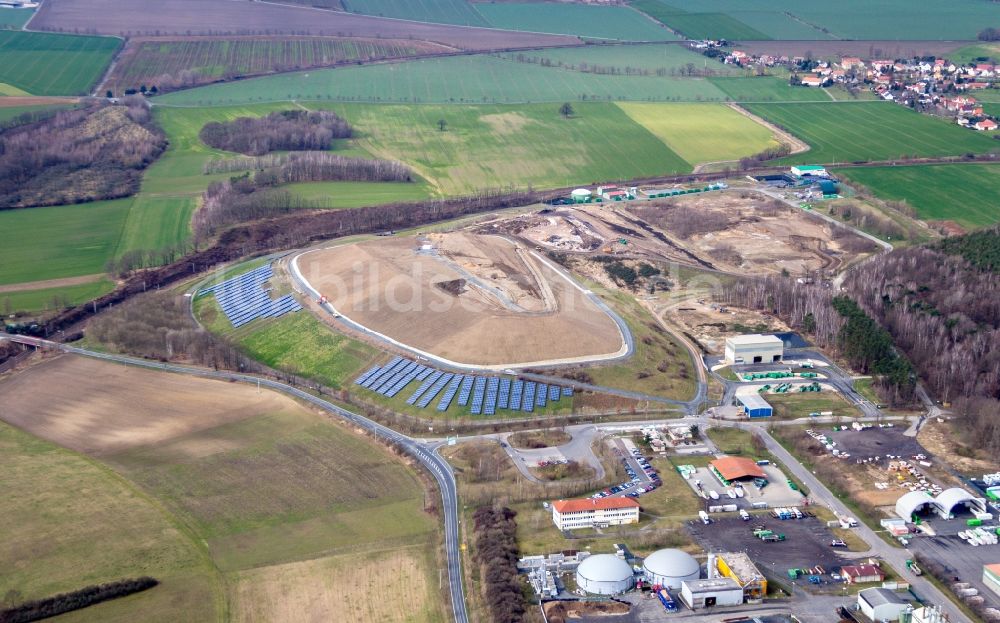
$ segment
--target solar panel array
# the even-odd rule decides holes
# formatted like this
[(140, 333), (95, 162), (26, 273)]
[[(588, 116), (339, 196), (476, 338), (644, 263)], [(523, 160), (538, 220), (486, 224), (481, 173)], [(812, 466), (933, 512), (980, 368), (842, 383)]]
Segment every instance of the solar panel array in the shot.
[(363, 373), (353, 382), (357, 385), (390, 398), (395, 397), (413, 382), (419, 383), (406, 400), (406, 404), (425, 409), (440, 395), (435, 409), (440, 412), (446, 412), (454, 402), (463, 407), (469, 406), (470, 414), (492, 416), (499, 410), (531, 412), (548, 404), (573, 395), (573, 388), (505, 377), (470, 375), (449, 373), (397, 356), (383, 366), (374, 366)]
[(289, 294), (272, 300), (269, 293), (263, 286), (273, 275), (272, 266), (268, 264), (200, 291), (198, 295), (214, 294), (225, 315), (235, 329), (258, 318), (267, 317), (277, 318), (287, 313), (299, 311), (303, 307)]

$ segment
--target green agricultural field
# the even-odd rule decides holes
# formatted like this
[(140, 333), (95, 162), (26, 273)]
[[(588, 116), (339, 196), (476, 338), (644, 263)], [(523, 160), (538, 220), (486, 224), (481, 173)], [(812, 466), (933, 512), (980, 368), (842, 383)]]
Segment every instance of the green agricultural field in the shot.
[(86, 95), (101, 76), (121, 44), (121, 40), (116, 38), (0, 30), (0, 82), (9, 84), (35, 95)]
[(5, 9), (0, 11), (0, 29), (7, 29), (16, 30), (20, 29), (30, 20), (34, 13), (34, 9)]
[[(885, 0), (875, 3), (864, 0), (844, 0), (834, 3), (802, 3), (791, 5), (781, 0), (663, 0), (663, 4), (675, 9), (689, 12), (726, 14), (745, 24), (755, 26), (774, 38), (805, 39), (825, 39), (822, 33), (803, 38), (800, 27), (789, 26), (789, 22), (796, 22), (839, 38), (862, 40), (973, 40), (986, 25), (1000, 23), (1000, 8), (993, 3), (976, 0), (952, 0), (946, 7), (935, 0)], [(746, 14), (761, 13), (763, 17), (751, 17)]]
[(157, 250), (184, 243), (191, 235), (190, 221), (197, 205), (197, 198), (188, 196), (157, 196), (146, 194), (139, 194), (134, 200), (125, 223), (119, 243), (117, 255), (133, 250)]
[[(440, 194), (459, 194), (511, 184), (549, 188), (596, 181), (626, 179), (689, 171), (691, 166), (647, 130), (633, 121), (617, 105), (604, 103), (574, 104), (576, 114), (570, 118), (560, 117), (557, 104), (513, 105), (424, 105), (404, 106), (326, 105), (346, 118), (360, 131), (359, 145), (378, 157), (401, 161), (410, 166)], [(448, 125), (443, 133), (437, 124), (442, 118)]]
[(979, 153), (991, 152), (1000, 148), (997, 141), (984, 134), (965, 129), (944, 120), (920, 114), (892, 103), (873, 102), (841, 103), (791, 104), (750, 104), (745, 107), (751, 112), (789, 131), (812, 146), (811, 151), (781, 159), (777, 163), (827, 163), (894, 159), (904, 157), (954, 156), (970, 152)]
[(0, 285), (103, 273), (107, 261), (115, 256), (125, 223), (132, 205), (132, 198), (75, 205), (21, 209), (0, 211), (0, 231), (4, 232), (4, 242), (0, 247)]
[(324, 208), (355, 208), (390, 203), (418, 201), (429, 197), (433, 194), (427, 184), (421, 182), (411, 183), (333, 182), (312, 182), (291, 184), (283, 187), (297, 196), (316, 201)]
[(256, 39), (248, 38), (133, 42), (121, 55), (103, 87), (119, 94), (128, 88), (138, 89), (143, 85), (163, 87), (170, 85), (170, 80), (163, 81), (164, 76), (178, 78), (186, 71), (195, 73), (194, 83), (208, 82), (218, 78), (262, 74), (290, 68), (303, 68), (333, 64), (343, 61), (410, 56), (423, 51), (446, 49), (426, 44), (410, 44), (386, 41), (356, 39), (304, 38)]
[(916, 210), (917, 216), (922, 219), (936, 221), (940, 220), (953, 221), (968, 229), (989, 226), (1000, 221), (1000, 165), (990, 164), (951, 164), (944, 165), (837, 169), (837, 174), (852, 182), (866, 186), (873, 194), (884, 199), (905, 201)]
[(30, 114), (37, 114), (71, 108), (71, 105), (65, 105), (20, 106), (0, 107), (0, 126), (10, 122), (16, 122), (21, 115)]
[(546, 63), (557, 67), (600, 74), (612, 73), (633, 75), (643, 72), (647, 75), (672, 79), (687, 76), (740, 76), (744, 74), (744, 70), (731, 65), (727, 65), (692, 51), (681, 45), (666, 43), (604, 45), (567, 48), (555, 48), (506, 53), (502, 55), (506, 59), (532, 63)]
[(619, 107), (632, 119), (650, 131), (692, 166), (701, 163), (737, 160), (779, 145), (771, 131), (767, 128), (728, 106), (720, 104), (664, 104), (620, 103)]
[(490, 25), (476, 9), (476, 5), (463, 0), (425, 0), (421, 1), (407, 0), (343, 0), (344, 9), (351, 12), (416, 21), (486, 27)]
[(60, 621), (134, 621), (137, 611), (150, 623), (184, 620), (217, 620), (221, 615), (217, 595), (221, 593), (218, 577), (205, 552), (187, 537), (184, 527), (162, 512), (160, 506), (132, 484), (95, 461), (32, 436), (5, 423), (0, 423), (0, 453), (5, 458), (0, 483), (5, 495), (0, 496), (0, 559), (8, 561), (0, 571), (0, 594), (17, 602), (49, 596), (104, 582), (145, 575), (155, 576), (162, 584), (150, 590), (60, 617)]
[(162, 105), (189, 106), (211, 106), (295, 100), (308, 101), (325, 100), (374, 103), (515, 103), (599, 100), (666, 101), (725, 101), (727, 96), (709, 80), (701, 79), (664, 80), (653, 77), (590, 74), (517, 62), (489, 56), (468, 56), (414, 61), (400, 63), (312, 70), (206, 86), (159, 96), (155, 100)]
[(724, 93), (730, 100), (738, 102), (821, 102), (832, 101), (832, 97), (822, 89), (797, 86), (790, 86), (787, 79), (767, 76), (748, 78), (710, 78), (709, 80)]
[(662, 41), (675, 40), (679, 37), (665, 28), (659, 26), (634, 9), (617, 6), (599, 6), (564, 3), (485, 3), (476, 5), (477, 9), (493, 27), (506, 29), (572, 35), (595, 39), (605, 39), (633, 41)]
[(54, 311), (86, 302), (110, 292), (114, 287), (114, 283), (107, 279), (101, 278), (91, 282), (70, 286), (29, 290), (0, 291), (0, 311), (6, 314), (17, 312), (33, 313)]
[(771, 39), (768, 35), (744, 23), (725, 13), (713, 13), (705, 12), (693, 13), (682, 10), (659, 0), (637, 0), (631, 5), (658, 21), (692, 39), (764, 40)]
[(983, 42), (981, 43), (960, 48), (948, 54), (948, 60), (956, 64), (965, 64), (973, 62), (980, 62), (984, 59), (988, 59), (995, 60), (1000, 59), (1000, 44)]

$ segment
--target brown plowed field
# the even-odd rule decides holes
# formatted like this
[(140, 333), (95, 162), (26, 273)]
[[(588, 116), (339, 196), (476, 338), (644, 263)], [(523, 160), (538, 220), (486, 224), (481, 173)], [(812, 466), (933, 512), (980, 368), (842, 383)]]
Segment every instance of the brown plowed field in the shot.
[[(257, 393), (243, 385), (159, 372), (75, 356), (63, 356), (40, 363), (31, 369), (0, 381), (0, 394), (3, 405), (0, 415), (4, 421), (60, 445), (89, 454), (109, 454), (136, 446), (152, 444), (262, 414), (283, 411), (301, 411), (301, 407), (292, 400), (274, 392)], [(189, 451), (196, 456), (207, 449), (190, 447)]]
[(499, 366), (551, 360), (602, 356), (617, 353), (622, 346), (621, 335), (614, 321), (585, 296), (583, 292), (522, 248), (501, 237), (449, 232), (424, 238), (411, 237), (378, 240), (320, 250), (302, 256), (298, 263), (304, 277), (346, 317), (403, 344), (458, 363)]
[(296, 7), (258, 2), (245, 2), (230, 0), (160, 0), (153, 2), (142, 0), (46, 0), (30, 23), (30, 29), (120, 35), (281, 35), (314, 35), (417, 39), (473, 50), (570, 45), (581, 41), (573, 37), (402, 21), (305, 7)]

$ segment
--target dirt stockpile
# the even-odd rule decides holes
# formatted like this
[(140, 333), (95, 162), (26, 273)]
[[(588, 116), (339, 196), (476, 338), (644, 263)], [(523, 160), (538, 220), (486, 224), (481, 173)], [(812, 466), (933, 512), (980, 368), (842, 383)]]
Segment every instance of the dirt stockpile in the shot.
[(433, 24), (389, 19), (302, 7), (293, 7), (273, 4), (227, 0), (161, 0), (153, 3), (136, 0), (46, 0), (31, 23), (31, 29), (119, 35), (220, 35), (279, 34), (345, 36), (414, 39), (436, 42), (463, 49), (474, 50), (581, 44), (579, 39), (572, 37)]
[(527, 250), (497, 236), (451, 233), (422, 238), (412, 237), (378, 240), (320, 250), (301, 256), (298, 263), (304, 277), (346, 317), (396, 341), (443, 358), (466, 364), (500, 366), (557, 359), (592, 358), (617, 353), (622, 347), (621, 335), (613, 320), (584, 295), (581, 290)]

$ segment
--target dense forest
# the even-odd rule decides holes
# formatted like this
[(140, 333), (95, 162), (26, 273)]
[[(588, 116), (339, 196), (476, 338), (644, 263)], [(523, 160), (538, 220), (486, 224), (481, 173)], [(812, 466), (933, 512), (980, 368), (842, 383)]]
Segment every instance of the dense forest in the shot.
[(60, 112), (36, 122), (11, 128), (0, 133), (0, 209), (68, 204), (130, 196), (138, 191), (142, 171), (158, 157), (166, 147), (165, 135), (153, 124), (147, 104), (141, 99), (127, 98), (122, 105), (94, 104), (83, 108)]
[(525, 606), (516, 564), (519, 557), (516, 538), (516, 513), (508, 508), (494, 508), (487, 505), (477, 509), (473, 515), (475, 546), (473, 559), (480, 567), (484, 594), (493, 623), (521, 623), (525, 612)]
[(326, 111), (289, 110), (273, 112), (265, 117), (241, 117), (229, 122), (210, 122), (203, 127), (199, 135), (202, 141), (213, 147), (252, 156), (258, 156), (274, 151), (307, 150), (327, 150), (332, 147), (334, 139), (352, 137), (352, 127), (336, 114)]
[[(194, 226), (197, 232), (207, 235), (226, 225), (282, 214), (297, 209), (320, 209), (325, 207), (323, 200), (306, 200), (278, 186), (298, 182), (332, 181), (411, 182), (414, 176), (409, 168), (397, 162), (344, 157), (326, 152), (295, 152), (290, 154), (241, 159), (229, 166), (223, 161), (216, 165), (219, 169), (245, 167), (253, 170), (225, 181), (213, 182), (203, 195), (202, 207), (195, 216)], [(278, 165), (257, 170), (259, 166), (267, 166), (273, 164)]]

